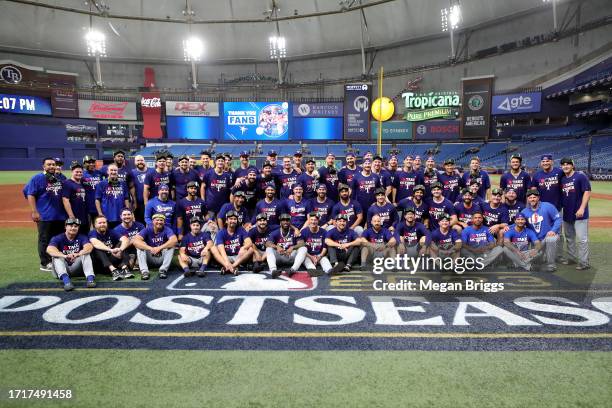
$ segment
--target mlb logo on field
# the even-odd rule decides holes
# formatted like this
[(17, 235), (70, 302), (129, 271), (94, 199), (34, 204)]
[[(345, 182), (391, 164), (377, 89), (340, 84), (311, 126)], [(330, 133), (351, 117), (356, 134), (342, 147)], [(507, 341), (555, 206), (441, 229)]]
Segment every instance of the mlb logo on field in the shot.
[(263, 291), (275, 292), (276, 291), (311, 291), (317, 288), (318, 280), (316, 277), (312, 277), (306, 272), (297, 272), (291, 278), (284, 274), (275, 279), (271, 278), (267, 273), (256, 274), (254, 273), (245, 273), (235, 276), (221, 275), (217, 273), (209, 273), (205, 279), (185, 279), (181, 276), (171, 283), (167, 288), (168, 290), (203, 291), (217, 291), (240, 292)]

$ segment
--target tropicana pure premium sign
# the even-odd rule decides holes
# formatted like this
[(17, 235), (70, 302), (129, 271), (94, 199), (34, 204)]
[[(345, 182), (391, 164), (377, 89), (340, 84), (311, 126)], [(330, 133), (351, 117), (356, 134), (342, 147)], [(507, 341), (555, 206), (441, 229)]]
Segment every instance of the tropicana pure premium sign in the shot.
[(412, 92), (408, 92), (401, 94), (405, 101), (405, 109), (406, 107), (405, 119), (411, 121), (420, 121), (443, 117), (446, 118), (454, 118), (457, 112), (457, 108), (461, 105), (460, 100), (460, 96), (458, 92), (450, 91), (444, 91), (442, 92), (416, 93)]

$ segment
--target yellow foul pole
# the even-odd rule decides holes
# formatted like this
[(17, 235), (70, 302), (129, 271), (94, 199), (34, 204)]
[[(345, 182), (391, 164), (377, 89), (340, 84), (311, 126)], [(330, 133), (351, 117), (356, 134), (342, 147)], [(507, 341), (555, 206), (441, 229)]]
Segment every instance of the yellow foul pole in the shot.
[(379, 78), (378, 83), (379, 93), (378, 97), (379, 105), (378, 132), (377, 143), (377, 154), (382, 155), (382, 110), (383, 86), (383, 67), (381, 66), (379, 73)]

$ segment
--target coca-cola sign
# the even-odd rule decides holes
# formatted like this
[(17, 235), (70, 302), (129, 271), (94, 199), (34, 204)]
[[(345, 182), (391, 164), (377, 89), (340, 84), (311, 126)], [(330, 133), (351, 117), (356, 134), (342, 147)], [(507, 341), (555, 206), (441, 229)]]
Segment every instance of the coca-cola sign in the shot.
[(135, 120), (137, 119), (135, 102), (115, 102), (91, 100), (79, 100), (79, 118), (104, 119), (129, 120)]
[(215, 102), (200, 102), (178, 101), (166, 101), (166, 116), (203, 116), (219, 117), (219, 103)]
[(143, 128), (142, 137), (149, 139), (157, 139), (162, 138), (163, 134), (161, 127), (161, 104), (160, 93), (156, 91), (141, 93), (141, 110), (143, 121)]
[(141, 100), (141, 105), (142, 107), (161, 108), (161, 101), (160, 97), (156, 97), (148, 98), (142, 97)]

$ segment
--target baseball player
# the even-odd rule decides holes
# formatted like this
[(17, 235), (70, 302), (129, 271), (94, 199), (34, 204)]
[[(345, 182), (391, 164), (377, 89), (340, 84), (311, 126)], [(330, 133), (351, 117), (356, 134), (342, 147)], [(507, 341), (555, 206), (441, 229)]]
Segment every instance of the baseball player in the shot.
[(245, 243), (247, 237), (247, 233), (243, 228), (238, 226), (238, 214), (232, 210), (226, 213), (226, 228), (220, 229), (217, 233), (214, 241), (216, 250), (211, 251), (213, 255), (221, 267), (221, 274), (232, 273), (230, 274), (239, 275), (239, 266), (247, 262), (252, 257), (253, 249), (248, 247)]
[(172, 170), (170, 177), (175, 189), (175, 200), (178, 201), (183, 198), (187, 195), (187, 184), (191, 182), (198, 182), (200, 181), (198, 173), (194, 170), (189, 167), (189, 155), (182, 155), (179, 159), (179, 168)]
[(213, 247), (213, 242), (209, 233), (200, 231), (204, 220), (198, 217), (194, 217), (189, 220), (190, 232), (184, 235), (180, 243), (178, 259), (180, 265), (184, 272), (184, 277), (190, 277), (194, 275), (192, 268), (197, 268), (195, 274), (199, 277), (206, 277), (206, 269), (211, 257), (210, 249)]
[(517, 200), (521, 202), (525, 202), (526, 196), (525, 196), (527, 188), (529, 188), (532, 182), (528, 173), (521, 168), (522, 164), (522, 155), (516, 153), (511, 156), (510, 163), (510, 170), (502, 175), (500, 182), (500, 188), (503, 190), (509, 187), (513, 188), (517, 195)]
[(342, 183), (346, 185), (351, 185), (354, 175), (360, 171), (359, 167), (356, 164), (356, 160), (355, 155), (351, 152), (347, 153), (345, 158), (346, 164), (339, 170), (338, 175), (339, 183)]
[(145, 221), (147, 226), (150, 226), (154, 223), (152, 218), (154, 214), (163, 214), (165, 217), (166, 226), (170, 228), (174, 228), (175, 220), (177, 214), (176, 203), (169, 199), (170, 193), (170, 187), (162, 183), (157, 189), (158, 195), (147, 202), (145, 209)]
[(338, 191), (339, 189), (339, 201), (332, 209), (331, 218), (332, 216), (332, 222), (335, 227), (335, 221), (339, 215), (345, 216), (348, 223), (348, 228), (355, 231), (355, 232), (359, 237), (363, 232), (363, 227), (361, 226), (363, 219), (363, 211), (359, 202), (355, 200), (351, 199), (349, 186), (345, 184), (339, 184)]
[(303, 193), (304, 199), (308, 201), (316, 197), (316, 189), (319, 182), (319, 173), (315, 169), (315, 160), (312, 158), (308, 158), (306, 162), (305, 171), (300, 174), (297, 178), (297, 184), (301, 185), (303, 189)]
[(471, 224), (472, 218), (473, 213), (477, 211), (482, 212), (481, 205), (473, 203), (473, 195), (471, 191), (464, 187), (461, 191), (462, 202), (457, 202), (454, 206), (456, 212), (457, 218), (457, 222), (451, 227), (460, 234), (462, 230)]
[(166, 222), (164, 214), (154, 214), (152, 217), (152, 225), (148, 226), (137, 234), (133, 240), (133, 244), (137, 249), (138, 262), (141, 273), (141, 280), (148, 280), (150, 277), (149, 267), (159, 267), (159, 279), (166, 279), (171, 265), (175, 247), (178, 241), (172, 229), (165, 225)]
[(469, 185), (473, 181), (477, 181), (479, 185), (477, 195), (484, 200), (486, 200), (489, 198), (491, 185), (489, 176), (486, 171), (481, 169), (481, 163), (479, 157), (472, 157), (470, 161), (469, 167), (469, 171), (465, 172), (462, 177), (464, 185)]
[[(278, 278), (283, 272), (277, 268), (278, 264), (291, 265), (291, 268), (285, 273), (290, 277), (295, 273), (303, 263), (306, 257), (307, 249), (304, 244), (303, 239), (299, 236), (299, 232), (294, 229), (291, 224), (292, 217), (288, 214), (282, 214), (280, 217), (280, 228), (272, 231), (266, 244), (266, 258), (272, 278)], [(294, 187), (294, 195), (296, 190)]]
[(166, 154), (162, 153), (157, 153), (156, 158), (155, 169), (147, 174), (145, 178), (143, 190), (143, 195), (145, 208), (149, 201), (158, 196), (158, 190), (161, 185), (165, 185), (171, 188), (171, 174), (166, 167)]
[(134, 276), (128, 267), (129, 260), (129, 255), (126, 250), (130, 244), (129, 238), (114, 231), (108, 228), (108, 224), (105, 217), (97, 217), (94, 223), (94, 228), (89, 234), (88, 238), (94, 248), (92, 254), (94, 265), (94, 270), (105, 272), (110, 272), (113, 281), (130, 278)]
[(320, 167), (318, 171), (319, 177), (319, 183), (326, 185), (327, 196), (334, 202), (338, 202), (338, 189), (339, 179), (338, 172), (335, 166), (335, 155), (331, 152), (326, 155), (326, 166)]
[(501, 205), (503, 192), (500, 188), (493, 188), (491, 192), (491, 198), (489, 203), (485, 203), (482, 207), (482, 213), (484, 217), (485, 223), (492, 235), (497, 238), (498, 245), (502, 245), (504, 232), (507, 228), (509, 223), (509, 218), (507, 210)]
[(138, 155), (134, 157), (135, 167), (129, 171), (131, 181), (129, 185), (130, 189), (130, 194), (132, 198), (132, 202), (134, 207), (134, 213), (135, 217), (139, 222), (144, 223), (144, 211), (145, 207), (144, 190), (145, 181), (148, 174), (154, 171), (154, 170), (147, 168), (146, 162), (142, 155)]
[[(419, 172), (415, 171), (411, 164), (407, 169), (405, 168), (398, 172), (394, 180), (395, 184), (394, 186), (395, 192), (394, 196), (392, 198), (392, 203), (398, 203), (407, 198), (413, 196), (413, 188), (417, 185), (424, 185), (423, 175)], [(405, 162), (406, 165), (408, 162), (412, 163), (411, 159)]]
[(250, 165), (249, 160), (250, 153), (247, 151), (242, 151), (239, 158), (240, 162), (239, 168), (234, 171), (233, 176), (235, 183), (241, 182), (245, 179), (247, 175), (250, 171), (254, 171), (256, 176), (259, 170), (254, 166)]
[(179, 240), (181, 240), (183, 235), (184, 235), (190, 231), (189, 220), (195, 217), (203, 220), (207, 214), (205, 203), (198, 195), (199, 189), (199, 183), (196, 181), (191, 181), (186, 184), (187, 196), (177, 202), (176, 206), (177, 224), (177, 231), (179, 235)]
[(240, 178), (238, 182), (232, 187), (230, 197), (230, 202), (233, 202), (235, 194), (239, 191), (244, 194), (245, 201), (244, 206), (248, 213), (250, 219), (255, 213), (258, 200), (257, 195), (257, 171), (255, 168), (251, 167), (244, 176)]
[[(265, 214), (267, 217), (267, 223), (270, 230), (277, 229), (280, 223), (279, 218), (282, 213), (286, 211), (284, 201), (278, 200), (276, 197), (276, 193), (275, 186), (269, 184), (265, 189), (265, 197), (257, 203), (255, 212), (256, 216), (260, 214)], [(253, 224), (254, 221), (250, 222)]]
[(96, 189), (96, 207), (98, 212), (98, 216), (103, 216), (108, 220), (109, 228), (113, 228), (121, 223), (121, 210), (130, 206), (129, 199), (129, 191), (126, 183), (120, 180), (118, 176), (118, 169), (115, 164), (111, 164), (107, 167), (108, 171), (108, 178), (100, 182)]
[(404, 221), (398, 223), (395, 233), (395, 238), (398, 244), (398, 253), (402, 255), (406, 254), (410, 257), (414, 257), (426, 254), (431, 241), (431, 237), (427, 228), (421, 223), (416, 221), (415, 216), (415, 210), (412, 208), (407, 208), (404, 213)]
[(297, 179), (300, 173), (299, 173), (293, 168), (291, 158), (290, 156), (284, 156), (283, 161), (282, 170), (279, 172), (278, 177), (281, 186), (280, 193), (280, 198), (285, 199), (289, 198), (292, 194), (293, 186), (297, 183)]
[(432, 197), (426, 201), (429, 213), (428, 215), (429, 223), (429, 229), (433, 231), (438, 228), (438, 220), (444, 215), (451, 216), (451, 225), (456, 224), (457, 220), (454, 205), (442, 195), (442, 183), (437, 183), (431, 186)]
[(231, 173), (225, 171), (225, 158), (221, 155), (217, 155), (215, 158), (215, 167), (203, 176), (201, 190), (201, 196), (205, 201), (208, 212), (208, 218), (213, 218), (219, 211), (224, 203), (228, 203), (233, 182)]
[(520, 212), (526, 217), (529, 227), (535, 231), (538, 239), (543, 243), (546, 259), (548, 272), (555, 272), (557, 269), (555, 264), (555, 260), (561, 225), (561, 217), (555, 207), (550, 203), (540, 201), (539, 189), (531, 188), (526, 192), (527, 200), (527, 207)]
[(377, 214), (373, 215), (369, 223), (370, 227), (365, 230), (361, 237), (361, 269), (363, 270), (367, 267), (367, 263), (375, 258), (395, 257), (396, 253), (397, 240), (394, 235), (389, 229), (384, 227), (382, 218)]
[(225, 227), (225, 216), (229, 211), (233, 211), (237, 214), (238, 226), (243, 228), (248, 231), (251, 227), (251, 222), (249, 216), (248, 210), (244, 207), (245, 199), (245, 193), (242, 191), (236, 191), (233, 197), (233, 202), (229, 202), (223, 205), (220, 210), (217, 216), (217, 223), (219, 228), (221, 229)]
[(492, 263), (503, 254), (503, 248), (497, 245), (496, 240), (489, 230), (484, 224), (484, 218), (482, 212), (474, 212), (472, 216), (472, 224), (464, 229), (461, 234), (462, 243), (461, 256), (472, 258), (483, 258), (482, 264), (486, 267)]
[(83, 176), (81, 181), (86, 193), (86, 198), (90, 222), (91, 224), (98, 215), (95, 201), (95, 195), (97, 186), (107, 175), (96, 169), (96, 159), (93, 157), (88, 155), (83, 157)]
[(62, 186), (62, 199), (64, 208), (69, 218), (78, 218), (81, 222), (79, 234), (87, 235), (89, 231), (89, 216), (86, 197), (86, 190), (82, 183), (83, 172), (83, 168), (81, 164), (77, 162), (73, 162), (71, 166), (71, 178), (63, 181)]
[(440, 172), (438, 175), (438, 180), (443, 186), (443, 194), (445, 198), (454, 203), (458, 200), (461, 188), (465, 186), (462, 179), (456, 170), (454, 159), (448, 158), (444, 162), (444, 172)]
[(133, 239), (139, 232), (145, 228), (144, 224), (134, 220), (134, 214), (130, 208), (124, 208), (121, 212), (121, 218), (122, 222), (112, 230), (121, 236), (127, 237), (129, 241), (129, 245), (125, 250), (128, 254), (129, 259), (128, 264), (128, 268), (133, 271), (136, 267), (137, 254), (136, 249), (133, 245)]
[(520, 213), (515, 217), (515, 223), (511, 225), (505, 234), (504, 245), (504, 254), (512, 261), (514, 265), (522, 268), (527, 271), (531, 271), (531, 262), (541, 253), (542, 245), (534, 231), (526, 227), (527, 220), (524, 214)]
[(304, 241), (307, 251), (304, 261), (304, 265), (311, 276), (315, 276), (317, 272), (315, 272), (317, 265), (320, 265), (324, 273), (329, 274), (332, 269), (332, 265), (326, 255), (327, 251), (325, 240), (326, 231), (319, 226), (320, 219), (318, 213), (313, 211), (309, 213), (308, 217), (307, 228), (301, 231), (301, 236)]
[(245, 240), (245, 246), (253, 247), (253, 273), (259, 273), (265, 268), (266, 262), (266, 243), (268, 240), (271, 230), (268, 224), (268, 218), (265, 212), (255, 215), (255, 226), (248, 231), (248, 236)]
[(304, 190), (301, 184), (297, 183), (293, 188), (293, 198), (285, 200), (284, 204), (285, 208), (288, 212), (291, 218), (291, 224), (294, 229), (298, 232), (303, 228), (306, 222), (307, 216), (307, 201), (303, 197), (303, 192)]
[(508, 213), (509, 224), (513, 224), (516, 216), (519, 213), (525, 208), (525, 203), (517, 201), (517, 195), (515, 190), (511, 187), (507, 187), (505, 191), (504, 202), (502, 205)]
[(335, 228), (327, 232), (325, 242), (328, 249), (329, 259), (333, 266), (329, 274), (336, 274), (342, 272), (350, 272), (352, 268), (356, 263), (360, 254), (359, 248), (362, 242), (356, 232), (347, 225), (348, 221), (346, 215), (338, 214), (336, 218)]
[[(125, 160), (125, 152), (122, 150), (116, 150), (113, 154), (113, 162), (111, 165), (115, 165), (117, 168), (117, 176), (119, 180), (126, 183), (126, 185), (129, 185), (129, 170), (127, 162)], [(110, 165), (105, 165), (100, 170), (105, 177), (108, 176), (108, 168)]]
[(403, 219), (403, 212), (408, 208), (413, 208), (415, 212), (416, 221), (423, 223), (427, 228), (429, 223), (428, 216), (428, 208), (426, 203), (424, 199), (425, 193), (425, 186), (421, 185), (416, 185), (413, 189), (413, 193), (412, 197), (408, 197), (400, 201), (397, 205), (399, 219)]
[(439, 221), (439, 227), (431, 233), (430, 255), (434, 258), (451, 258), (455, 259), (459, 257), (462, 244), (461, 236), (459, 232), (458, 232), (450, 226), (450, 217), (447, 215), (443, 215)]
[(370, 160), (364, 160), (362, 171), (356, 173), (353, 177), (351, 184), (352, 199), (358, 201), (362, 209), (367, 209), (376, 201), (375, 192), (377, 188), (382, 187), (380, 179), (377, 175), (372, 173), (372, 165)]
[[(316, 189), (317, 196), (308, 202), (306, 206), (308, 213), (315, 212), (318, 214), (318, 226), (327, 231), (334, 227), (331, 221), (331, 215), (335, 202), (327, 196), (328, 186), (324, 183), (320, 183)], [(308, 223), (305, 223), (304, 228), (308, 226)]]
[(367, 209), (367, 219), (366, 226), (370, 226), (373, 215), (378, 215), (381, 219), (383, 227), (393, 232), (395, 223), (397, 223), (399, 219), (398, 213), (395, 207), (391, 203), (387, 201), (386, 190), (382, 187), (376, 189), (375, 193), (376, 197), (376, 202)]

